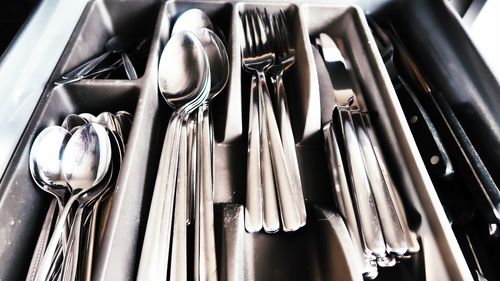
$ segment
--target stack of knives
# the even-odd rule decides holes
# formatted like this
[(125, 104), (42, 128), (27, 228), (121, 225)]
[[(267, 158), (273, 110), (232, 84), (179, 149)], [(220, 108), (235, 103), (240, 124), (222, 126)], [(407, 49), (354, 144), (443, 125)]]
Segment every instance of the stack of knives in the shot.
[(368, 113), (358, 101), (359, 95), (340, 49), (329, 35), (322, 33), (315, 39), (312, 47), (317, 69), (321, 100), (321, 120), (337, 207), (344, 219), (357, 253), (357, 261), (362, 269), (365, 278), (374, 279), (378, 274), (378, 267), (393, 267), (397, 261), (410, 258), (420, 250), (416, 235), (409, 227), (400, 196), (391, 178), (372, 126)]

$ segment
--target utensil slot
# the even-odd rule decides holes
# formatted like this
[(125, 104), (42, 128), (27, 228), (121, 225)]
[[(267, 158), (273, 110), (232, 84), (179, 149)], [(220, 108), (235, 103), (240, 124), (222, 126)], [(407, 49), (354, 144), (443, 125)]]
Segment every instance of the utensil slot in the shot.
[[(3, 280), (21, 280), (25, 278), (32, 255), (52, 196), (41, 190), (32, 179), (29, 167), (29, 154), (32, 143), (39, 132), (48, 126), (60, 125), (69, 113), (90, 113), (96, 115), (104, 111), (114, 112), (124, 110), (133, 113), (137, 105), (139, 94), (139, 88), (133, 83), (117, 85), (103, 81), (103, 83), (82, 83), (70, 84), (49, 89), (40, 101), (22, 138), (0, 185), (0, 212), (4, 215), (0, 216), (0, 224), (4, 226), (0, 246), (3, 252), (0, 262), (5, 266), (0, 275)], [(103, 226), (99, 226), (101, 232)]]

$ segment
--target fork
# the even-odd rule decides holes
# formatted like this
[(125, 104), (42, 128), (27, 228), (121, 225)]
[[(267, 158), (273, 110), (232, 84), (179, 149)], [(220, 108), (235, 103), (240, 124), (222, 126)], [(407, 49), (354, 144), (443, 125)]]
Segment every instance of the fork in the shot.
[[(242, 44), (242, 60), (243, 68), (257, 76), (257, 83), (258, 97), (262, 105), (262, 111), (258, 113), (264, 121), (262, 130), (266, 130), (269, 136), (268, 145), (269, 145), (277, 192), (283, 228), (284, 231), (292, 231), (296, 230), (302, 226), (298, 208), (296, 204), (292, 181), (289, 172), (287, 165), (279, 131), (274, 113), (268, 88), (265, 74), (274, 62), (275, 56), (270, 39), (265, 30), (263, 14), (257, 10), (252, 10), (244, 13), (242, 17), (244, 22), (245, 38), (246, 44)], [(256, 198), (248, 198), (247, 200), (256, 200)], [(247, 186), (247, 194), (248, 188), (252, 188), (252, 186)], [(252, 176), (247, 175), (247, 180)]]
[(274, 64), (270, 67), (269, 71), (271, 75), (271, 81), (274, 85), (275, 101), (275, 108), (277, 112), (281, 139), (285, 155), (289, 168), (295, 194), (295, 198), (302, 224), (306, 224), (306, 210), (301, 181), (292, 128), (291, 124), (283, 78), (284, 72), (290, 69), (295, 61), (295, 50), (291, 45), (286, 19), (284, 12), (282, 10), (270, 16), (265, 15), (269, 27), (268, 29), (273, 39), (275, 55), (275, 59)]

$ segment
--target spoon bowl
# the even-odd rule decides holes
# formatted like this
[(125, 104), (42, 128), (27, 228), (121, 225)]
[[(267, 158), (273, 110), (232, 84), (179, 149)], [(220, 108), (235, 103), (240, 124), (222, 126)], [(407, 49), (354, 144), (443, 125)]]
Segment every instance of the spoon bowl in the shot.
[(119, 111), (115, 113), (116, 118), (117, 118), (119, 123), (122, 130), (123, 138), (124, 143), (126, 143), (132, 126), (133, 118), (133, 117), (129, 112), (125, 111)]
[(72, 194), (76, 194), (80, 192), (86, 192), (98, 184), (104, 177), (108, 171), (111, 161), (111, 144), (105, 128), (99, 124), (93, 123), (89, 123), (80, 127), (74, 134), (69, 141), (64, 152), (62, 161), (64, 177), (69, 185)]
[(210, 72), (208, 60), (202, 45), (198, 38), (192, 32), (184, 31), (173, 34), (162, 52), (159, 65), (158, 83), (162, 96), (168, 104), (175, 108), (184, 105), (198, 97), (204, 92), (206, 87), (210, 84)]
[(61, 206), (68, 191), (68, 186), (64, 177), (61, 164), (62, 162), (61, 156), (71, 136), (67, 130), (58, 126), (51, 126), (44, 129), (36, 138), (30, 150), (29, 164), (31, 175), (39, 187), (43, 190), (53, 195), (57, 199)]
[(208, 15), (199, 9), (189, 9), (181, 14), (176, 21), (172, 30), (172, 35), (179, 32), (186, 31), (190, 31), (194, 30), (198, 28), (204, 28), (213, 29), (213, 25)]
[(202, 44), (208, 59), (210, 68), (211, 86), (210, 93), (207, 100), (210, 100), (220, 93), (227, 83), (229, 76), (229, 60), (227, 52), (223, 42), (212, 30), (205, 28), (199, 28), (193, 31)]
[(89, 122), (87, 119), (75, 114), (70, 114), (66, 116), (61, 125), (61, 127), (65, 129), (72, 134), (81, 126)]
[(87, 113), (80, 113), (79, 116), (84, 119), (89, 123), (94, 122), (96, 122), (96, 118), (97, 119), (93, 114)]

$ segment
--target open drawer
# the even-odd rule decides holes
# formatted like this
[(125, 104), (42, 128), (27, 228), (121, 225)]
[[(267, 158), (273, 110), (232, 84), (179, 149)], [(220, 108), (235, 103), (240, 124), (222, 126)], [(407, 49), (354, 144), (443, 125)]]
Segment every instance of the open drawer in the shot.
[[(356, 88), (362, 94), (360, 102), (368, 109), (390, 172), (403, 199), (412, 230), (417, 234), (421, 250), (412, 260), (399, 263), (395, 267), (380, 269), (378, 280), (468, 280), (472, 277), (415, 143), (386, 69), (380, 56), (364, 14), (385, 6), (373, 3), (342, 1), (338, 3), (331, 1), (308, 3), (297, 1), (290, 3), (266, 1), (169, 1), (162, 3), (155, 1), (115, 1), (95, 0), (88, 3), (34, 111), (0, 184), (0, 224), (3, 230), (0, 245), (0, 280), (20, 280), (25, 278), (50, 198), (38, 188), (32, 180), (28, 167), (29, 149), (36, 135), (46, 126), (61, 123), (65, 115), (72, 113), (127, 110), (133, 113), (134, 119), (123, 164), (112, 199), (108, 222), (103, 226), (104, 236), (96, 257), (92, 280), (135, 280), (167, 123), (172, 111), (160, 97), (157, 82), (159, 58), (163, 47), (169, 38), (172, 24), (181, 12), (191, 8), (202, 9), (225, 36), (232, 72), (226, 88), (213, 102), (214, 136), (214, 178), (215, 228), (218, 276), (223, 280), (362, 280), (360, 270), (352, 264), (352, 246), (347, 238), (349, 234), (334, 206), (334, 192), (329, 175), (323, 138), (321, 132), (319, 84), (310, 40), (323, 31), (343, 43), (344, 56), (357, 79)], [(240, 42), (245, 39), (239, 32), (239, 12), (258, 6), (270, 10), (282, 9), (286, 13), (297, 60), (285, 79), (292, 123), (309, 220), (305, 227), (297, 232), (272, 234), (246, 232), (243, 223), (243, 209), (245, 194), (247, 135), (250, 77), (241, 68)], [(114, 34), (128, 34), (141, 37), (151, 36), (151, 46), (137, 80), (105, 79), (84, 80), (61, 86), (53, 84), (61, 75), (99, 52), (105, 41)]]

